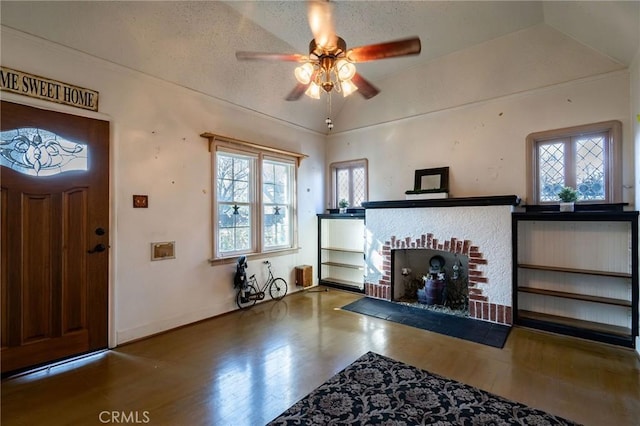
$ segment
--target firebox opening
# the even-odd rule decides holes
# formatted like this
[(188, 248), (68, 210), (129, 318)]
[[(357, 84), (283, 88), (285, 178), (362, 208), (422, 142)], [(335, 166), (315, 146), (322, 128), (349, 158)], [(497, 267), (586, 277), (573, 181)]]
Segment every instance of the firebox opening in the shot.
[(468, 266), (469, 268), (468, 256), (451, 252), (431, 249), (398, 249), (392, 250), (391, 281), (391, 301), (453, 314), (461, 316), (469, 316)]

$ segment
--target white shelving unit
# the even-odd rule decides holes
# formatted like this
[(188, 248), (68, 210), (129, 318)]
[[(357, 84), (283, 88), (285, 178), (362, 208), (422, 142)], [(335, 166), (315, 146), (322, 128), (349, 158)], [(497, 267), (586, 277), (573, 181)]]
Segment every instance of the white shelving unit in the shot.
[(348, 213), (344, 214), (324, 214), (318, 215), (318, 276), (320, 284), (360, 291), (364, 291), (364, 213)]
[(638, 212), (619, 212), (580, 212), (564, 213), (550, 212), (513, 214), (514, 293), (515, 323), (561, 333), (630, 347), (634, 346), (638, 330)]

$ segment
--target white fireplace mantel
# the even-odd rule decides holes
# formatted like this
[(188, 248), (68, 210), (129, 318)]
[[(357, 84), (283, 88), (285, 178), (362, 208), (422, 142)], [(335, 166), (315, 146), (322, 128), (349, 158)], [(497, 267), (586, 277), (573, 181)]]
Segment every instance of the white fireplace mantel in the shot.
[(520, 199), (514, 196), (479, 197), (451, 199), (369, 202), (363, 204), (366, 210), (365, 271), (365, 291), (368, 296), (390, 300), (391, 250), (407, 248), (428, 248), (470, 254), (473, 260), (474, 285), (480, 295), (471, 302), (470, 315), (479, 319), (511, 324), (512, 288), (512, 253), (511, 214)]

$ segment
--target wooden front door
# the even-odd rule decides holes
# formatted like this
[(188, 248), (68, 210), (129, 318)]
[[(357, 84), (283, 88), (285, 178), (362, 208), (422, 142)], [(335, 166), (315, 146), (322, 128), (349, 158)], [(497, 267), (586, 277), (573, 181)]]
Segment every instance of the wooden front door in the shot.
[(1, 293), (1, 339), (0, 362), (2, 374), (108, 347), (109, 186), (109, 122), (39, 109), (2, 101), (0, 108), (0, 137)]

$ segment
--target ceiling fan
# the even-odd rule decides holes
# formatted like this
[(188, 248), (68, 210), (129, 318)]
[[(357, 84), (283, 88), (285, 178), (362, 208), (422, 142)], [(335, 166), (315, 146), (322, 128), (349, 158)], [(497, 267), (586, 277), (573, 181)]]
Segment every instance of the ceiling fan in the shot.
[(334, 29), (331, 4), (327, 1), (309, 1), (308, 14), (309, 25), (314, 38), (309, 42), (309, 55), (295, 54), (239, 51), (235, 54), (238, 60), (268, 60), (297, 62), (303, 64), (296, 68), (294, 73), (298, 83), (285, 99), (289, 101), (297, 100), (304, 94), (318, 100), (322, 89), (328, 94), (333, 90), (342, 93), (345, 97), (357, 90), (366, 100), (378, 95), (379, 90), (357, 72), (354, 64), (382, 59), (419, 54), (421, 50), (421, 43), (418, 37), (362, 46), (348, 49), (345, 40), (337, 36)]

